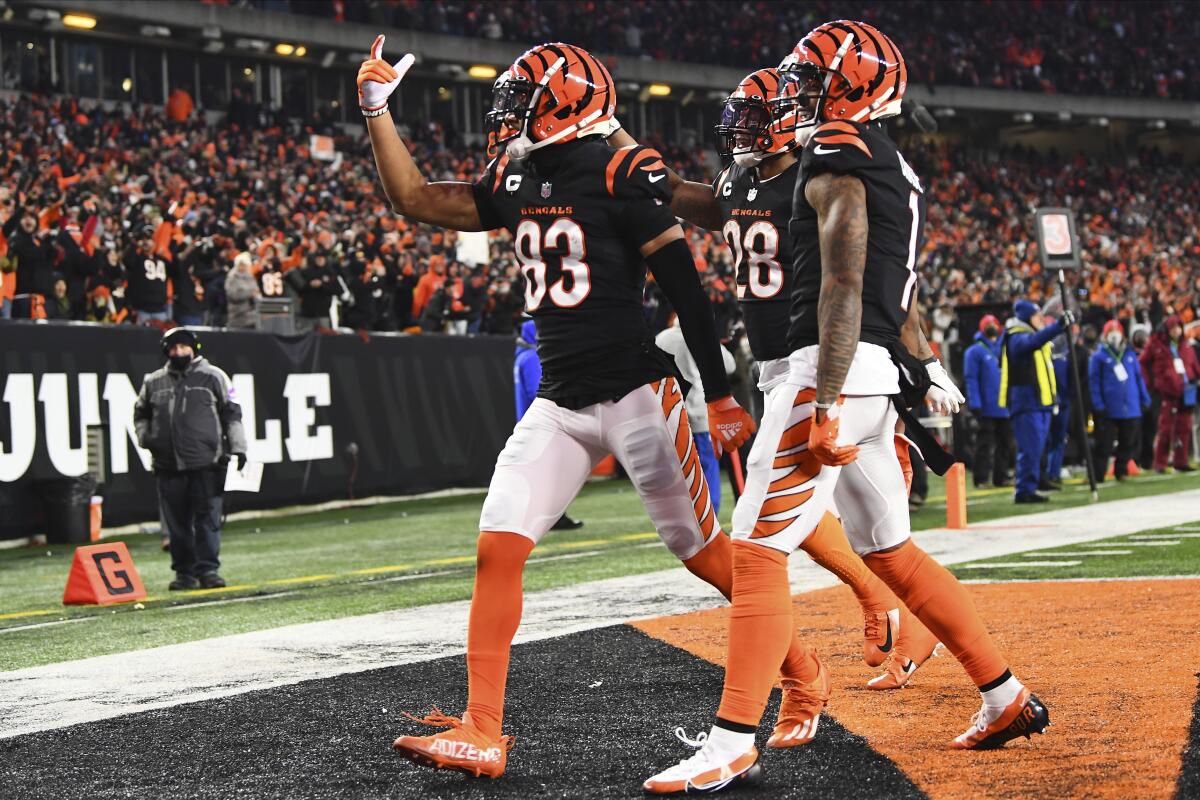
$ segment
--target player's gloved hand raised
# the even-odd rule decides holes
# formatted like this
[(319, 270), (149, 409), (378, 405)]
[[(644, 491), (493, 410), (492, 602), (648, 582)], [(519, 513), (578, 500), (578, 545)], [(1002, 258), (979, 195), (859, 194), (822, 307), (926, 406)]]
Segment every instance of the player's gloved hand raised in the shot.
[(389, 99), (415, 61), (414, 54), (407, 54), (392, 66), (381, 58), (385, 36), (381, 34), (375, 40), (370, 51), (370, 58), (362, 62), (357, 79), (360, 109), (366, 114), (374, 116), (381, 114), (386, 107)]
[(709, 422), (709, 429), (714, 449), (719, 459), (723, 452), (731, 452), (741, 447), (756, 430), (757, 426), (752, 417), (730, 396), (707, 403)]
[(840, 399), (831, 409), (815, 409), (810, 427), (809, 442), (809, 450), (821, 464), (829, 466), (844, 466), (855, 461), (860, 449), (855, 445), (838, 446), (837, 442), (840, 426), (840, 413), (842, 403)]
[(932, 385), (926, 395), (926, 403), (937, 413), (944, 415), (950, 415), (958, 412), (964, 403), (965, 399), (938, 359), (934, 358), (926, 364), (926, 369)]

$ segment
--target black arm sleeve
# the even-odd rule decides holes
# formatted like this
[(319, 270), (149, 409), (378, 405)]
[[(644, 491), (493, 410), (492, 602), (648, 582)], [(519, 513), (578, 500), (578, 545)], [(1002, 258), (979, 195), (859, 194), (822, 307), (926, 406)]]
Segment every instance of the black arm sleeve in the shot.
[(689, 248), (683, 239), (676, 239), (645, 258), (646, 262), (659, 285), (677, 313), (686, 344), (696, 363), (700, 374), (707, 402), (718, 400), (731, 394), (711, 306), (700, 283)]

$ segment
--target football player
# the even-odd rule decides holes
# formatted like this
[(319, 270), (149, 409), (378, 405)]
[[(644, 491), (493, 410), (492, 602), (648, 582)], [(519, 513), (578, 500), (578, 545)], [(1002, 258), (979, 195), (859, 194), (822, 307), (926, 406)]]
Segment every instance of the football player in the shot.
[[(770, 692), (776, 667), (793, 627), (786, 560), (835, 501), (853, 549), (962, 664), (982, 695), (982, 706), (968, 729), (949, 744), (956, 749), (998, 748), (1011, 739), (1044, 730), (1050, 721), (1045, 706), (1013, 675), (962, 584), (911, 541), (904, 482), (894, 443), (897, 412), (890, 399), (901, 390), (902, 328), (914, 311), (915, 267), (925, 213), (924, 187), (887, 134), (880, 120), (899, 114), (906, 83), (906, 66), (896, 46), (876, 28), (860, 22), (840, 21), (823, 24), (804, 37), (780, 67), (784, 82), (775, 117), (794, 115), (781, 129), (814, 129), (802, 152), (790, 226), (795, 267), (789, 340), (789, 377), (768, 396), (761, 428), (750, 456), (747, 484), (733, 518), (735, 582), (724, 690), (714, 725), (696, 755), (644, 781), (651, 793), (718, 791), (753, 778), (759, 772), (754, 736)], [(798, 467), (796, 487), (781, 491), (775, 482)]]
[[(393, 747), (420, 764), (497, 778), (504, 771), (510, 738), (502, 734), (503, 704), (511, 641), (522, 614), (522, 569), (531, 550), (564, 511), (598, 461), (611, 452), (623, 464), (665, 544), (689, 570), (731, 598), (733, 548), (714, 517), (670, 357), (656, 347), (641, 308), (647, 266), (678, 312), (682, 329), (701, 376), (715, 448), (737, 449), (755, 429), (753, 421), (731, 397), (712, 315), (679, 224), (670, 210), (670, 188), (660, 154), (648, 147), (611, 148), (606, 142), (616, 104), (615, 83), (605, 66), (581, 48), (557, 43), (535, 47), (523, 54), (497, 82), (488, 122), (496, 155), (476, 183), (425, 182), (388, 114), (388, 99), (414, 60), (410, 54), (392, 66), (380, 58), (384, 39), (379, 36), (358, 75), (360, 98), (383, 187), (396, 212), (426, 223), (467, 231), (508, 228), (524, 278), (526, 307), (536, 323), (543, 374), (538, 394), (501, 452), (481, 514), (476, 573), (467, 640), (468, 704), (461, 720), (436, 711), (423, 721), (448, 728), (431, 736), (400, 736)], [(794, 708), (813, 704), (821, 665), (794, 637), (780, 669)]]
[[(794, 131), (780, 131), (791, 119), (773, 122), (772, 117), (780, 87), (779, 70), (766, 67), (746, 76), (726, 100), (716, 132), (718, 154), (728, 164), (712, 185), (688, 181), (669, 170), (673, 213), (700, 227), (721, 231), (734, 257), (736, 289), (751, 350), (759, 366), (759, 388), (766, 397), (788, 378), (788, 340), (794, 268), (788, 229), (799, 162), (795, 149), (801, 144)], [(870, 689), (900, 689), (938, 647), (938, 640), (918, 622), (852, 550), (837, 517), (827, 512), (799, 548), (848, 585), (859, 600), (864, 616), (864, 662), (875, 667), (890, 658), (884, 673), (867, 682)], [(803, 484), (804, 472), (794, 465), (788, 475), (773, 482), (772, 491), (782, 491)], [(634, 142), (622, 128), (608, 138), (610, 144), (621, 146)], [(899, 436), (896, 447), (907, 455), (908, 441)], [(784, 731), (772, 736), (771, 743), (791, 732)], [(952, 397), (945, 398), (950, 409), (957, 410)], [(814, 718), (810, 725), (814, 732), (819, 720)]]

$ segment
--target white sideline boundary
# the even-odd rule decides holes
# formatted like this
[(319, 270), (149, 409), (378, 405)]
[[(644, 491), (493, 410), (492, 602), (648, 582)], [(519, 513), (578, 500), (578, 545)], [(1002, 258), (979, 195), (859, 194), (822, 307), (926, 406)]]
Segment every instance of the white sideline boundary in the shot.
[[(401, 664), (419, 662), (464, 653), (468, 601), (455, 602), (289, 626), (0, 673), (0, 739), (187, 703)], [(1172, 494), (1122, 500), (989, 521), (966, 531), (937, 529), (915, 532), (914, 540), (942, 563), (958, 564), (1040, 548), (1070, 545), (1195, 521), (1200, 507), (1200, 489)], [(517, 643), (535, 641), (630, 621), (715, 607), (724, 603), (711, 589), (683, 569), (676, 569), (575, 585), (527, 594)], [(790, 562), (793, 591), (804, 592), (837, 584), (834, 577), (798, 554)]]

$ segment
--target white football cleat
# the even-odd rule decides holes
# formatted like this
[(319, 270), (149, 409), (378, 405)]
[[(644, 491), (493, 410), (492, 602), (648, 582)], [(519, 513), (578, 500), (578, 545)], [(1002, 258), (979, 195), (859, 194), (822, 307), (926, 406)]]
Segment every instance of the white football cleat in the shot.
[(681, 727), (675, 729), (675, 734), (683, 743), (699, 748), (694, 755), (646, 780), (643, 784), (644, 792), (659, 795), (713, 793), (758, 782), (761, 775), (758, 750), (753, 746), (746, 752), (731, 760), (716, 757), (707, 743), (708, 733), (701, 733), (695, 740), (689, 739)]

